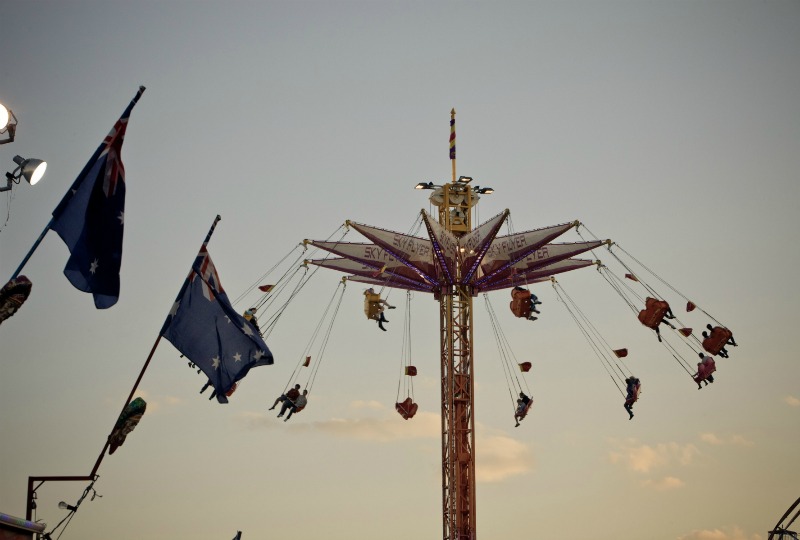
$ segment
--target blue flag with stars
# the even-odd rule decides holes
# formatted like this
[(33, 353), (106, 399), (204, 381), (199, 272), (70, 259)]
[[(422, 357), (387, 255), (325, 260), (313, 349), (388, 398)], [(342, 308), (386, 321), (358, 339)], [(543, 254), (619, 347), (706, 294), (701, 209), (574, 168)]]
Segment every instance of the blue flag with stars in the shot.
[(125, 172), (121, 157), (121, 150), (130, 114), (145, 89), (141, 88), (79, 175), (53, 213), (49, 228), (57, 232), (67, 245), (70, 255), (64, 271), (65, 276), (79, 290), (93, 294), (95, 306), (99, 309), (109, 308), (118, 302), (120, 290), (120, 275), (124, 221), (125, 190)]
[(186, 357), (206, 374), (214, 388), (219, 403), (227, 403), (226, 395), (253, 367), (273, 364), (273, 357), (267, 346), (251, 324), (235, 311), (221, 285), (218, 275), (204, 244), (161, 330), (161, 335), (167, 339)]

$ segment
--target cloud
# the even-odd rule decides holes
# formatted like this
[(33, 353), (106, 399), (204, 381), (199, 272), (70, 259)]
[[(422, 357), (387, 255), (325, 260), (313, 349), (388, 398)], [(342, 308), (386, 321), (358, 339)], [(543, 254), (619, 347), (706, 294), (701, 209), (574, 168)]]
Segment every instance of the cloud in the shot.
[(680, 488), (686, 484), (682, 480), (676, 477), (667, 476), (657, 481), (649, 480), (645, 481), (643, 485), (647, 487), (651, 487), (657, 490), (663, 491)]
[[(287, 427), (295, 432), (310, 431), (324, 432), (332, 436), (377, 443), (386, 443), (401, 440), (434, 440), (438, 442), (441, 438), (441, 422), (439, 414), (421, 411), (416, 414), (412, 420), (404, 421), (398, 415), (388, 413), (383, 417), (340, 418), (311, 422), (299, 422)], [(476, 457), (476, 480), (480, 482), (499, 482), (512, 477), (527, 474), (534, 469), (533, 453), (530, 446), (517, 440), (502, 434), (481, 435), (482, 429), (477, 431), (476, 446), (479, 450)], [(249, 427), (255, 429), (287, 429), (280, 420), (253, 411), (241, 415)], [(354, 402), (351, 406), (355, 408), (377, 409), (376, 402)]]
[(743, 436), (738, 434), (732, 435), (726, 439), (720, 437), (713, 433), (704, 433), (700, 435), (700, 439), (704, 442), (714, 445), (724, 445), (729, 444), (741, 446), (753, 446), (754, 442), (747, 439)]
[(756, 443), (747, 439), (743, 436), (739, 435), (733, 435), (730, 439), (731, 444), (743, 446), (752, 446)]
[(403, 439), (436, 439), (440, 438), (441, 424), (439, 415), (427, 412), (418, 412), (413, 419), (405, 421), (397, 414), (382, 418), (350, 418), (346, 419), (336, 418), (324, 421), (314, 422), (309, 425), (311, 429), (322, 431), (338, 437), (353, 438), (366, 441), (387, 442)]
[(787, 396), (784, 398), (784, 402), (793, 407), (800, 407), (800, 399), (794, 396)]
[(620, 463), (626, 465), (630, 470), (640, 473), (648, 473), (655, 469), (661, 468), (674, 463), (682, 465), (689, 465), (695, 456), (699, 454), (699, 450), (693, 444), (681, 445), (674, 442), (662, 443), (652, 446), (644, 444), (639, 444), (634, 440), (628, 440), (623, 442), (614, 441), (618, 448), (609, 453), (609, 458), (612, 463)]
[(359, 400), (351, 402), (350, 407), (356, 409), (363, 409), (382, 410), (386, 407), (381, 403), (377, 401), (373, 400), (367, 401)]
[(760, 534), (755, 534), (749, 535), (736, 525), (731, 527), (727, 527), (711, 529), (694, 530), (687, 534), (679, 537), (678, 540), (764, 540)]
[(494, 435), (486, 437), (480, 437), (475, 446), (479, 449), (476, 460), (476, 481), (481, 482), (498, 482), (514, 476), (525, 475), (534, 469), (534, 458), (530, 446), (504, 435)]
[(725, 443), (713, 433), (703, 433), (700, 437), (702, 441), (714, 445), (721, 445)]

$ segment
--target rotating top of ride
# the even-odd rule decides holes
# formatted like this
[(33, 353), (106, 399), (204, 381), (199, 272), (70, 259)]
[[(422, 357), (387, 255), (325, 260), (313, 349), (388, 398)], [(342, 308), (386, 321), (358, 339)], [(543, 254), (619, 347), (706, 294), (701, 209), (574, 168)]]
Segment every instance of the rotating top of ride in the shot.
[(609, 242), (598, 240), (564, 243), (550, 242), (580, 224), (575, 221), (504, 236), (497, 236), (509, 215), (509, 209), (505, 210), (474, 229), (469, 229), (470, 206), (478, 199), (469, 185), (462, 186), (458, 196), (453, 196), (451, 185), (446, 183), (443, 196), (435, 192), (430, 200), (440, 208), (438, 221), (423, 209), (419, 216), (426, 229), (428, 238), (393, 231), (347, 220), (346, 225), (356, 230), (370, 241), (361, 243), (306, 240), (305, 243), (330, 252), (338, 257), (310, 260), (309, 263), (347, 273), (349, 280), (375, 285), (439, 294), (443, 288), (455, 285), (468, 286), (473, 296), (480, 293), (548, 280), (553, 275), (592, 265), (595, 261), (572, 258)]

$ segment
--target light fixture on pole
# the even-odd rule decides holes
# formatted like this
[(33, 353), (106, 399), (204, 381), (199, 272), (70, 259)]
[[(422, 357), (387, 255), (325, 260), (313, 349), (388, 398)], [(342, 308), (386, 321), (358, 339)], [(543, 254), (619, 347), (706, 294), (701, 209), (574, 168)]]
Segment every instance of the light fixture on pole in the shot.
[(415, 189), (420, 190), (432, 190), (439, 186), (434, 186), (433, 182), (419, 182), (415, 187)]
[(18, 166), (12, 173), (6, 172), (7, 186), (0, 186), (0, 192), (12, 189), (13, 183), (18, 183), (23, 176), (29, 184), (33, 186), (40, 181), (46, 170), (47, 166), (47, 162), (37, 159), (25, 159), (17, 155), (13, 159)]
[(63, 501), (59, 502), (58, 507), (61, 509), (68, 510), (72, 512), (73, 512), (77, 511), (77, 507), (75, 506), (70, 505)]
[(0, 134), (7, 134), (7, 138), (0, 140), (0, 144), (6, 144), (14, 141), (17, 123), (17, 119), (13, 112), (1, 104), (0, 105)]

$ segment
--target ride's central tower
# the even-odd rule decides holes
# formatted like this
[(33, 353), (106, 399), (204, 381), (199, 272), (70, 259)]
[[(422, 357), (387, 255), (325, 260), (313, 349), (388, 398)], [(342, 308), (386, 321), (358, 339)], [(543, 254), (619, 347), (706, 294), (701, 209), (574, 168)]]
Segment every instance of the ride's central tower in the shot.
[[(442, 472), (443, 539), (448, 540), (474, 540), (476, 536), (475, 470), (474, 455), (475, 446), (473, 389), (474, 385), (473, 352), (473, 292), (471, 284), (461, 284), (463, 270), (462, 265), (455, 265), (454, 283), (442, 287), (439, 299), (440, 309)], [(439, 209), (439, 224), (458, 238), (471, 231), (472, 189), (464, 178), (441, 187), (442, 200)]]

